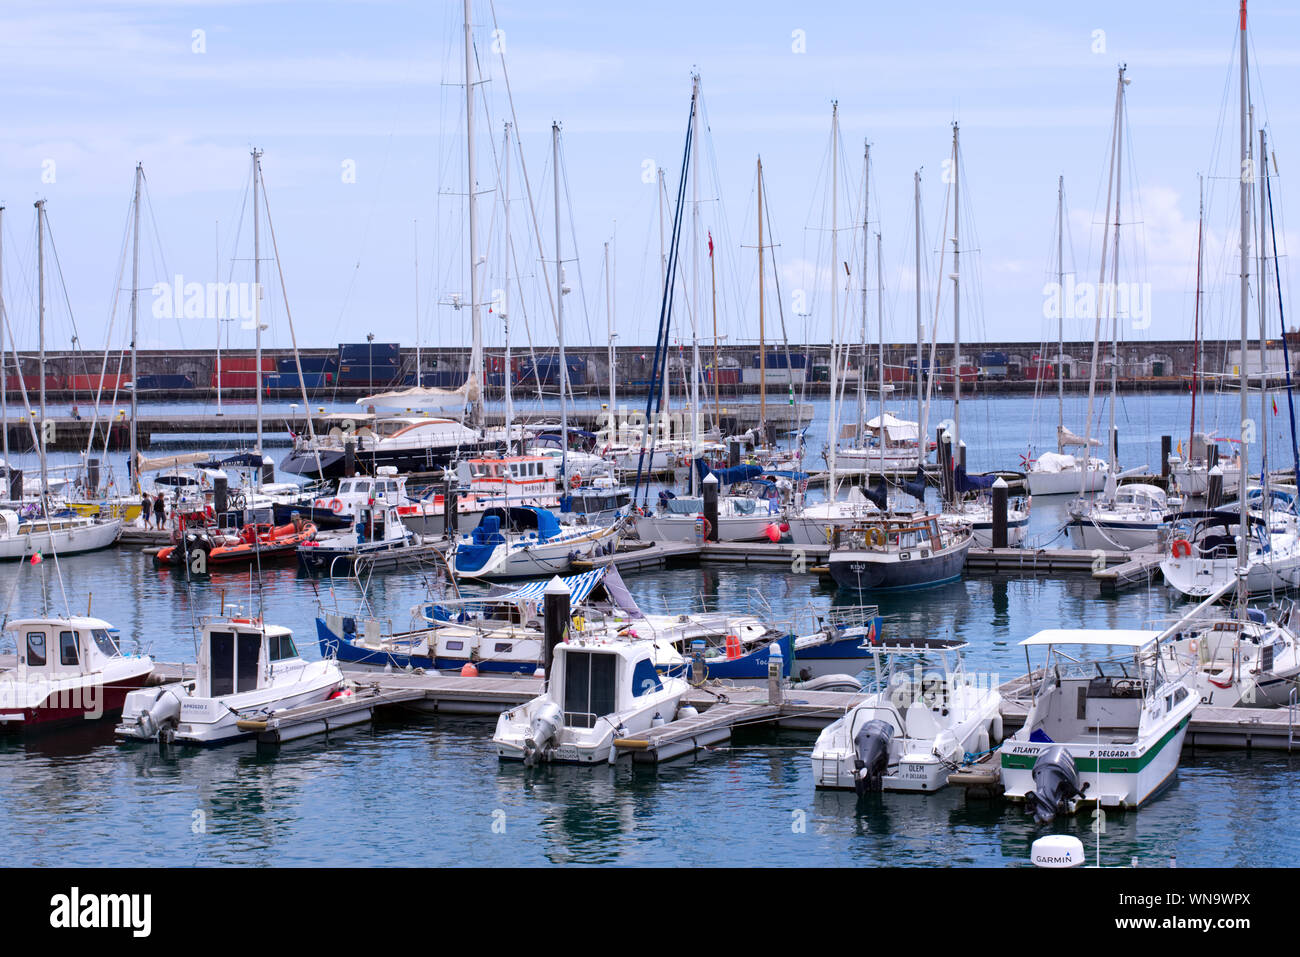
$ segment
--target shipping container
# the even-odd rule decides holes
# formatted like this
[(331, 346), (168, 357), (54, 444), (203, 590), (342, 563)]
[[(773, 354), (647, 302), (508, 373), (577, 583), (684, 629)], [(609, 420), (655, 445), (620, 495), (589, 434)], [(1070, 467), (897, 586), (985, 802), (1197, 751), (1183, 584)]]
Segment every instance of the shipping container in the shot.
[(267, 376), (263, 378), (264, 388), (268, 391), (281, 391), (300, 392), (305, 385), (306, 390), (311, 391), (322, 389), (332, 385), (332, 373), (317, 372), (311, 373), (304, 371), (301, 386), (297, 373), (289, 374), (278, 373)]
[[(21, 384), (17, 376), (6, 376), (6, 390), (13, 392), (20, 391), (24, 385), (29, 392), (39, 391), (41, 379), (39, 375), (23, 376)], [(46, 375), (45, 380), (46, 391), (62, 389), (64, 381), (62, 377), (50, 376)]]
[(188, 375), (174, 374), (152, 374), (139, 376), (138, 384), (138, 391), (163, 390), (188, 390), (194, 387), (194, 378)]
[(74, 375), (66, 378), (64, 387), (72, 391), (95, 392), (99, 391), (110, 392), (115, 389), (122, 390), (130, 380), (130, 376), (125, 374), (106, 373), (102, 375)]
[[(257, 389), (257, 371), (240, 371), (222, 372), (219, 378), (216, 372), (212, 374), (210, 382), (212, 388), (231, 389)], [(269, 374), (263, 373), (263, 380), (267, 378)]]
[[(784, 349), (777, 351), (768, 351), (765, 365), (768, 370), (787, 368), (787, 354)], [(807, 369), (807, 356), (798, 352), (791, 351), (788, 355), (788, 367), (795, 369)], [(761, 353), (753, 353), (752, 358), (752, 368), (758, 369), (763, 365)]]
[[(338, 370), (338, 358), (334, 355), (328, 356), (304, 356), (300, 358), (301, 369), (304, 374), (334, 372)], [(299, 364), (293, 356), (279, 358), (277, 365), (279, 373), (289, 375), (297, 374)]]
[[(220, 359), (220, 367), (224, 377), (225, 372), (256, 372), (258, 367), (256, 356), (234, 356), (222, 355)], [(262, 355), (262, 371), (267, 372), (274, 372), (276, 368), (276, 361), (272, 356)]]
[[(520, 363), (517, 382), (522, 385), (554, 385), (558, 387), (560, 376), (560, 365), (558, 356), (541, 356), (534, 361), (530, 359)], [(568, 369), (568, 378), (570, 387), (584, 386), (586, 382), (586, 359), (565, 356)]]
[(339, 364), (376, 362), (400, 359), (401, 347), (399, 343), (367, 343), (339, 344), (338, 358)]

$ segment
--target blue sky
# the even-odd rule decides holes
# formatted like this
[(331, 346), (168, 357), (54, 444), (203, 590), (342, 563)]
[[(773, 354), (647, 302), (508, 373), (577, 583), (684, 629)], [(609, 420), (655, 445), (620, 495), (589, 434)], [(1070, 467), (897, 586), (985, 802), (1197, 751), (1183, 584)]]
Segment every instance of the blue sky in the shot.
[[(512, 234), (523, 276), (511, 288), (514, 347), (552, 345), (556, 335), (538, 269), (555, 267), (549, 124), (562, 123), (566, 193), (562, 196), (567, 342), (606, 342), (602, 244), (614, 238), (616, 322), (621, 342), (652, 342), (659, 308), (656, 191), (642, 170), (663, 165), (671, 194), (678, 176), (693, 68), (701, 73), (708, 130), (701, 140), (700, 224), (717, 242), (719, 335), (734, 343), (758, 337), (754, 160), (762, 153), (775, 248), (767, 253), (768, 330), (779, 328), (778, 300), (792, 338), (830, 338), (828, 161), (831, 100), (838, 100), (841, 118), (840, 256), (854, 275), (840, 321), (858, 335), (862, 141), (872, 146), (870, 324), (876, 338), (875, 232), (883, 234), (886, 339), (912, 339), (912, 171), (922, 168), (928, 321), (931, 317), (945, 198), (940, 172), (958, 119), (963, 151), (963, 338), (1031, 340), (1054, 334), (1043, 316), (1043, 286), (1053, 271), (1056, 176), (1065, 175), (1073, 264), (1082, 280), (1096, 276), (1116, 65), (1129, 65), (1121, 280), (1151, 284), (1151, 326), (1124, 329), (1125, 339), (1190, 337), (1199, 173), (1208, 178), (1206, 310), (1210, 334), (1235, 336), (1235, 203), (1236, 129), (1236, 0), (1207, 3), (972, 4), (495, 2), (543, 250), (537, 252), (517, 158), (512, 165)], [(469, 343), (468, 314), (449, 303), (466, 292), (462, 4), (440, 1), (189, 2), (7, 0), (0, 10), (0, 97), (5, 121), (0, 163), (6, 301), (21, 345), (35, 344), (33, 201), (46, 197), (62, 277), (50, 278), (49, 344), (66, 347), (75, 331), (86, 348), (125, 344), (125, 294), (119, 273), (135, 161), (143, 162), (150, 189), (142, 261), (141, 346), (214, 347), (217, 321), (154, 319), (150, 286), (180, 273), (188, 281), (252, 278), (247, 150), (259, 146), (288, 298), (300, 344), (416, 339), (417, 301), (421, 340), (446, 347)], [(1287, 189), (1300, 55), (1300, 9), (1262, 0), (1251, 5), (1254, 104), (1279, 159), (1273, 198), (1285, 257)], [(510, 113), (489, 3), (477, 0), (474, 33), (485, 78), (477, 111), (485, 288), (504, 287), (500, 202), (492, 157)], [(289, 344), (285, 310), (265, 230), (268, 345)], [(495, 313), (485, 321), (488, 346), (500, 347), (503, 331)], [(940, 302), (940, 341), (951, 337), (950, 302)], [(228, 324), (231, 345), (251, 346), (252, 332)], [(690, 240), (683, 245), (683, 283), (692, 288)], [(701, 259), (701, 292), (708, 304), (708, 260)], [(1090, 325), (1078, 321), (1066, 336), (1091, 337)], [(713, 334), (706, 307), (700, 335)], [(794, 315), (800, 289), (807, 318)], [(683, 308), (678, 333), (690, 337)]]

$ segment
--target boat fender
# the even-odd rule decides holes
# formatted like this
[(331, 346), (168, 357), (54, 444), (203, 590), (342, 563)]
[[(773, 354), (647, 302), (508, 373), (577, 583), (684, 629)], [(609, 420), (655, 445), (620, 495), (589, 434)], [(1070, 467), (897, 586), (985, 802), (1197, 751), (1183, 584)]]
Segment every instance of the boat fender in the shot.
[(478, 677), (479, 673), (478, 669), (474, 663), (470, 662), (466, 662), (462, 667), (460, 671), (460, 676), (472, 678)]
[(1186, 539), (1180, 538), (1173, 542), (1171, 548), (1171, 554), (1173, 558), (1177, 559), (1191, 556), (1192, 550), (1190, 542)]

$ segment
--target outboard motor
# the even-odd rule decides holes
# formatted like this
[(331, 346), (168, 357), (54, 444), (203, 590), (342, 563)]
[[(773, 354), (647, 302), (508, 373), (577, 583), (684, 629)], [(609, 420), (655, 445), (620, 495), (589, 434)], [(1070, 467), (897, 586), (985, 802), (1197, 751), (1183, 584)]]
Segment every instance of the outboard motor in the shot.
[(535, 766), (546, 758), (548, 750), (553, 747), (563, 720), (562, 712), (556, 702), (547, 702), (540, 707), (531, 722), (529, 735), (525, 739), (524, 746), (525, 750), (524, 761), (525, 766)]
[(889, 762), (890, 747), (895, 731), (892, 725), (882, 719), (873, 719), (862, 726), (854, 737), (854, 750), (856, 755), (854, 777), (855, 792), (860, 796), (883, 789), (881, 780)]
[(199, 528), (186, 531), (184, 537), (184, 548), (175, 548), (169, 557), (174, 564), (184, 564), (190, 554), (197, 550), (210, 553), (214, 546), (214, 542), (206, 529)]
[(1057, 814), (1068, 813), (1070, 800), (1077, 796), (1082, 796), (1087, 786), (1080, 787), (1075, 761), (1064, 746), (1055, 745), (1040, 752), (1031, 771), (1036, 790), (1027, 793), (1025, 797), (1026, 812), (1034, 815), (1039, 824), (1051, 823)]
[(162, 688), (152, 704), (140, 713), (137, 720), (141, 735), (146, 740), (162, 740), (164, 730), (174, 728), (179, 719), (181, 704), (180, 697), (173, 691), (167, 688)]

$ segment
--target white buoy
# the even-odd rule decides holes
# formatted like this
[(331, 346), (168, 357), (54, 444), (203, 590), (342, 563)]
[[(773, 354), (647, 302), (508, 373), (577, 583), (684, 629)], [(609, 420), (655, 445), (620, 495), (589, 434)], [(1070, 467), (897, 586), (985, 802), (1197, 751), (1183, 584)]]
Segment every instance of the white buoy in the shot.
[(1080, 866), (1085, 862), (1084, 847), (1081, 841), (1076, 837), (1058, 834), (1043, 837), (1034, 841), (1031, 851), (1032, 862), (1036, 867), (1051, 868), (1062, 868)]

